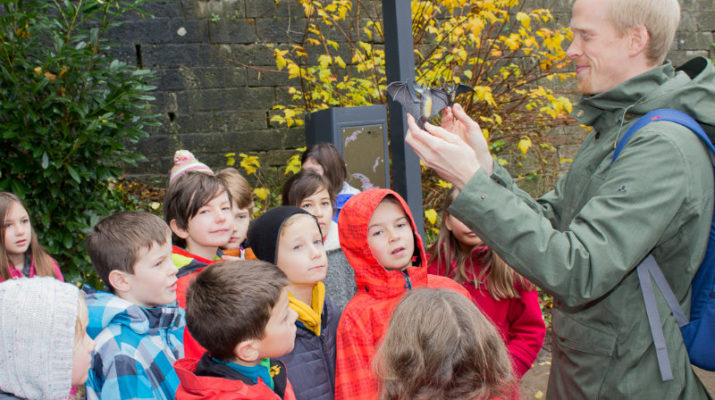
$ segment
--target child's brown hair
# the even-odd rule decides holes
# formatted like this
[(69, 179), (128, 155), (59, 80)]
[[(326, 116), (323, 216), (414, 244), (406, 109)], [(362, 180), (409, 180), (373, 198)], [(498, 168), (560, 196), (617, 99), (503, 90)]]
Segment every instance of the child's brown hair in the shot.
[(99, 276), (111, 292), (115, 292), (109, 280), (109, 273), (114, 270), (122, 271), (133, 274), (138, 255), (141, 249), (147, 249), (153, 246), (162, 245), (166, 243), (170, 229), (167, 224), (158, 217), (147, 212), (125, 211), (116, 213), (104, 218), (97, 223), (87, 237), (87, 250), (93, 265)]
[[(446, 221), (449, 216), (448, 208), (459, 194), (459, 189), (453, 188), (447, 193), (442, 206), (440, 232), (434, 245), (429, 249), (431, 263), (436, 259), (439, 266), (446, 266), (445, 271), (439, 270), (440, 275), (447, 276), (461, 284), (470, 277), (466, 270), (474, 267), (471, 260), (472, 251), (463, 251), (458, 240), (446, 226)], [(523, 288), (532, 289), (533, 285), (515, 271), (495, 252), (487, 247), (481, 255), (481, 262), (484, 267), (479, 274), (473, 274), (476, 279), (486, 283), (490, 296), (496, 300), (519, 297), (519, 293), (514, 286), (516, 279)], [(455, 260), (456, 268), (452, 268), (452, 260)]]
[(292, 206), (301, 207), (301, 202), (306, 198), (314, 194), (323, 189), (327, 190), (330, 197), (331, 204), (335, 207), (336, 202), (335, 195), (329, 181), (326, 177), (309, 170), (301, 170), (299, 173), (294, 175), (287, 180), (282, 189), (282, 205), (287, 206)]
[(381, 385), (380, 400), (461, 399), (480, 400), (503, 396), (507, 397), (516, 389), (510, 359), (502, 339), (494, 327), (470, 300), (460, 294), (449, 290), (421, 288), (408, 293), (395, 310), (391, 318), (388, 330), (374, 360), (374, 366)]
[(347, 177), (347, 171), (344, 159), (337, 148), (332, 143), (318, 143), (308, 148), (301, 156), (301, 164), (305, 162), (309, 157), (322, 166), (324, 176), (330, 181), (330, 192), (337, 194), (342, 188), (344, 182)]
[[(171, 221), (174, 220), (177, 227), (184, 230), (188, 229), (188, 221), (198, 213), (199, 209), (221, 194), (226, 192), (230, 203), (232, 199), (230, 192), (226, 190), (223, 181), (216, 176), (202, 172), (190, 171), (181, 175), (169, 185), (163, 205), (164, 209), (164, 218), (167, 224), (171, 226)], [(182, 247), (186, 246), (185, 240), (172, 233), (174, 243)]]
[(197, 342), (207, 350), (209, 354), (221, 360), (227, 361), (235, 358), (234, 349), (241, 342), (252, 339), (262, 339), (265, 334), (265, 328), (283, 290), (290, 283), (284, 273), (273, 264), (263, 261), (253, 260), (224, 261), (210, 266), (199, 273), (188, 289), (186, 297), (186, 326)]
[[(12, 193), (8, 192), (0, 192), (0, 216), (2, 216), (2, 223), (0, 231), (0, 282), (12, 278), (10, 271), (10, 260), (4, 245), (5, 241), (5, 219), (14, 203), (23, 207), (27, 212), (27, 208), (19, 197)], [(31, 223), (31, 237), (28, 249), (34, 263), (35, 273), (38, 276), (49, 276), (61, 278), (55, 274), (52, 260), (50, 256), (47, 252), (40, 244), (37, 236)], [(13, 267), (23, 269), (22, 265)]]
[(243, 175), (236, 168), (228, 167), (230, 168), (225, 168), (219, 171), (216, 175), (223, 183), (231, 197), (236, 203), (240, 209), (246, 209), (251, 207), (253, 203), (253, 197), (251, 188), (249, 183)]

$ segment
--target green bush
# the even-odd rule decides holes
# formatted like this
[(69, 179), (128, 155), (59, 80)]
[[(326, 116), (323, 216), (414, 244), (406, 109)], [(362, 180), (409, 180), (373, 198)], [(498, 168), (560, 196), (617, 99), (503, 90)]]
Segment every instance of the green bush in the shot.
[(150, 113), (148, 102), (154, 99), (147, 93), (155, 88), (146, 84), (152, 76), (151, 71), (141, 70), (112, 58), (108, 54), (111, 45), (103, 36), (108, 30), (120, 24), (119, 19), (129, 12), (144, 13), (140, 8), (144, 0), (129, 1), (73, 0), (0, 0), (0, 150), (0, 190), (13, 192), (25, 200), (40, 241), (59, 262), (67, 280), (78, 282), (91, 278), (92, 271), (84, 245), (85, 233), (102, 216), (127, 206), (126, 195), (115, 190), (112, 180), (121, 175), (123, 164), (136, 162), (142, 157), (127, 151), (126, 145), (146, 135), (144, 127), (158, 124), (155, 114)]

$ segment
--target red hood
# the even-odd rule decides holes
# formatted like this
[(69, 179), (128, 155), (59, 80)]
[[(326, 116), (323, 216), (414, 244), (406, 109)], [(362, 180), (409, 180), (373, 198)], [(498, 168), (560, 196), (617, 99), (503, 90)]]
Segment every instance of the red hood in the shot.
[(410, 222), (415, 240), (415, 266), (406, 269), (413, 287), (423, 286), (427, 284), (426, 255), (422, 240), (416, 228), (413, 217), (408, 206), (399, 194), (389, 189), (369, 189), (351, 197), (340, 212), (338, 224), (340, 244), (347, 259), (354, 270), (358, 292), (366, 292), (370, 295), (380, 298), (387, 298), (405, 293), (406, 289), (406, 279), (402, 272), (397, 270), (389, 271), (380, 265), (372, 254), (367, 244), (367, 234), (369, 221), (374, 211), (378, 205), (386, 196), (391, 195), (395, 197), (404, 210)]

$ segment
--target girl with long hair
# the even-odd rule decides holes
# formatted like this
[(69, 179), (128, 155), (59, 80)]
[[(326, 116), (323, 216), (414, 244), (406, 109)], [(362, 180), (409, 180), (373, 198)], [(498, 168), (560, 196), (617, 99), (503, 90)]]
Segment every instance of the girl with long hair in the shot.
[(0, 232), (0, 282), (14, 278), (41, 276), (51, 276), (63, 281), (63, 277), (58, 265), (55, 261), (39, 243), (37, 236), (32, 227), (27, 209), (20, 198), (10, 192), (0, 192), (0, 215), (3, 223)]
[(533, 285), (507, 265), (501, 257), (482, 242), (482, 240), (460, 221), (446, 211), (460, 192), (454, 187), (446, 196), (442, 209), (442, 219), (440, 233), (436, 242), (430, 249), (429, 273), (449, 277), (465, 287), (470, 294), (475, 305), (491, 320), (502, 336), (511, 357), (516, 378), (520, 379), (531, 366), (542, 346), (545, 334), (545, 326), (538, 300), (538, 295)]

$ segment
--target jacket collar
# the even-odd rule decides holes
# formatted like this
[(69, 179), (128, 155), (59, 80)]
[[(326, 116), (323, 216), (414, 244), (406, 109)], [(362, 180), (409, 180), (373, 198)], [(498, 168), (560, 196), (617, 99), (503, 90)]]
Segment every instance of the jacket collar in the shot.
[(108, 324), (117, 324), (122, 325), (141, 335), (151, 335), (161, 331), (179, 329), (184, 326), (184, 311), (178, 307), (176, 302), (162, 306), (151, 308), (142, 307), (107, 292), (97, 290), (86, 284), (82, 289), (85, 293), (89, 314), (89, 323), (87, 329), (89, 335), (94, 339)]

